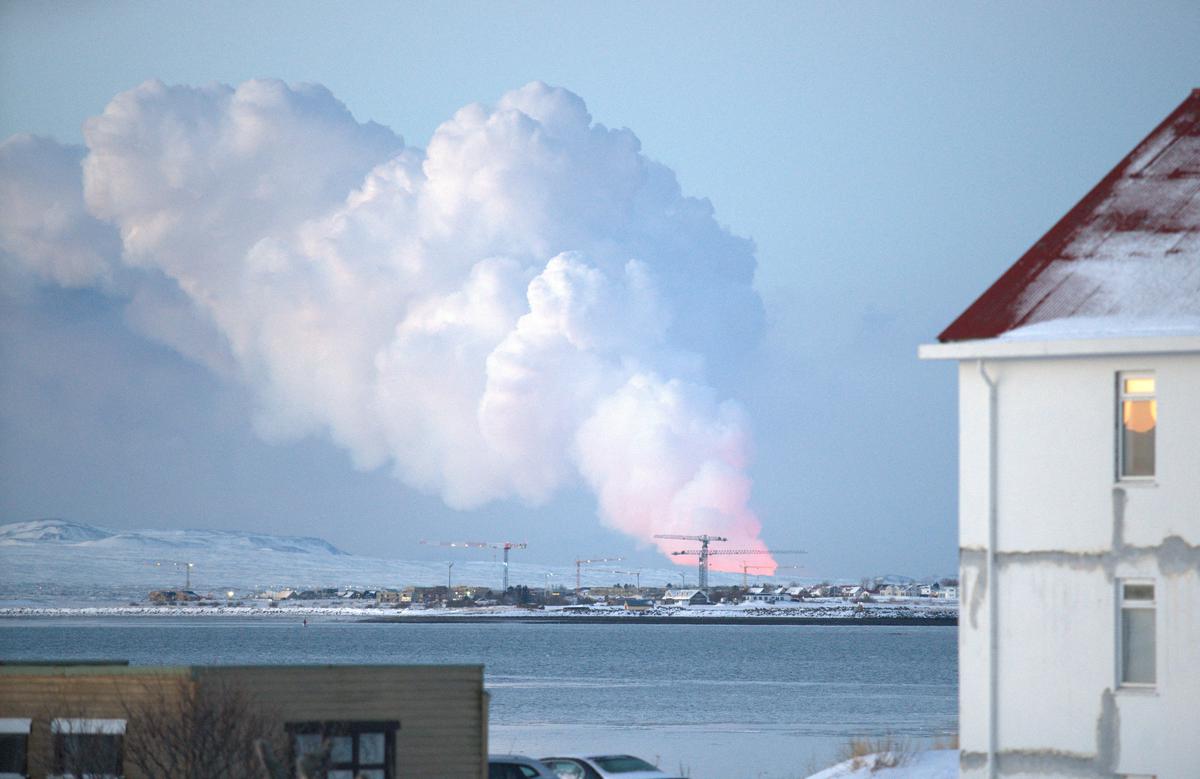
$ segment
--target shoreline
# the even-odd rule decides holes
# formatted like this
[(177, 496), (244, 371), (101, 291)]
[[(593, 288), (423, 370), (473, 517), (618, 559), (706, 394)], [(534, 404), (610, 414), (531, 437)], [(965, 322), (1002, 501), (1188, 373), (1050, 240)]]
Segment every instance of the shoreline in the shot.
[(614, 624), (763, 625), (861, 625), (884, 626), (958, 626), (958, 617), (871, 616), (857, 617), (835, 616), (824, 617), (778, 616), (709, 616), (691, 615), (669, 616), (623, 616), (601, 615), (553, 616), (455, 616), (431, 615), (410, 617), (400, 616), (376, 617), (359, 620), (366, 623), (482, 623), (495, 621), (531, 623), (566, 624), (576, 623), (589, 624)]
[(944, 612), (923, 616), (908, 613), (852, 614), (833, 612), (803, 614), (793, 612), (748, 614), (678, 613), (634, 614), (626, 613), (596, 613), (584, 614), (506, 611), (497, 613), (455, 614), (450, 613), (382, 614), (363, 609), (344, 609), (315, 607), (280, 609), (224, 607), (114, 607), (0, 607), (0, 625), (4, 620), (31, 619), (151, 619), (173, 618), (196, 619), (283, 620), (321, 619), (372, 624), (478, 624), (487, 623), (558, 624), (806, 625), (950, 626), (957, 626), (958, 616)]

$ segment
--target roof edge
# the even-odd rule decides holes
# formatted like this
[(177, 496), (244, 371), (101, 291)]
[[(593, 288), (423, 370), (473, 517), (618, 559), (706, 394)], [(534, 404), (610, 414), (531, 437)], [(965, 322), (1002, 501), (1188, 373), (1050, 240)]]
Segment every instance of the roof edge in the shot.
[(918, 358), (924, 360), (1016, 359), (1162, 354), (1200, 354), (1200, 336), (1180, 336), (1127, 337), (1109, 338), (1038, 340), (1006, 340), (994, 338), (921, 344), (918, 348)]

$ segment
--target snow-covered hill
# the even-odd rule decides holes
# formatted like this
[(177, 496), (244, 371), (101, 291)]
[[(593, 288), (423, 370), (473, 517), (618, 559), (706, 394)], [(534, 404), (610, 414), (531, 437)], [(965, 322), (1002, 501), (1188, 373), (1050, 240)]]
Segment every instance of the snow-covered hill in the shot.
[[(242, 532), (201, 530), (125, 530), (97, 527), (59, 519), (45, 519), (0, 525), (0, 605), (51, 605), (62, 602), (101, 604), (144, 600), (149, 589), (184, 587), (186, 563), (192, 563), (191, 588), (200, 593), (223, 593), (231, 589), (241, 594), (264, 589), (335, 587), (371, 588), (445, 584), (447, 572), (446, 560), (454, 560), (453, 583), (501, 587), (502, 565), (475, 552), (448, 551), (445, 560), (423, 561), (389, 560), (348, 554), (319, 538), (289, 537)], [(550, 583), (569, 588), (575, 585), (575, 567), (511, 562), (509, 583), (542, 587), (551, 573)], [(678, 581), (682, 569), (666, 567), (642, 571), (641, 584), (652, 587)], [(594, 568), (583, 571), (583, 585), (610, 585), (634, 577)], [(741, 575), (712, 574), (717, 583), (740, 583)]]
[(306, 537), (276, 536), (236, 531), (184, 530), (112, 530), (56, 518), (0, 525), (0, 547), (8, 545), (51, 543), (98, 547), (127, 547), (158, 548), (165, 552), (218, 546), (257, 550), (342, 555), (346, 553), (320, 538)]

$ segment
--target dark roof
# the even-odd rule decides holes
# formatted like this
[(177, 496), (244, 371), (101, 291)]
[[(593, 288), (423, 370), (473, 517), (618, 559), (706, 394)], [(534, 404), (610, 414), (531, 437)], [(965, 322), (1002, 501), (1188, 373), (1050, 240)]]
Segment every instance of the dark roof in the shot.
[[(938, 337), (941, 342), (992, 338), (1023, 327), (1059, 320), (1073, 320), (1075, 336), (1090, 329), (1111, 335), (1138, 329), (1135, 322), (1155, 320), (1171, 332), (1173, 322), (1186, 321), (1193, 329), (1200, 318), (1200, 92), (1198, 88)], [(1077, 326), (1084, 321), (1109, 324), (1097, 327)]]

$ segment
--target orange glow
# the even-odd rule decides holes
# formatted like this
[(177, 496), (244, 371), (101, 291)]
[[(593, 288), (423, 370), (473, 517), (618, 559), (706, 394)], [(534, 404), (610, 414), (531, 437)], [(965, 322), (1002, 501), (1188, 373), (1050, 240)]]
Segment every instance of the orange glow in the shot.
[(1157, 417), (1156, 400), (1123, 400), (1123, 423), (1126, 428), (1137, 433), (1145, 433), (1155, 428)]

